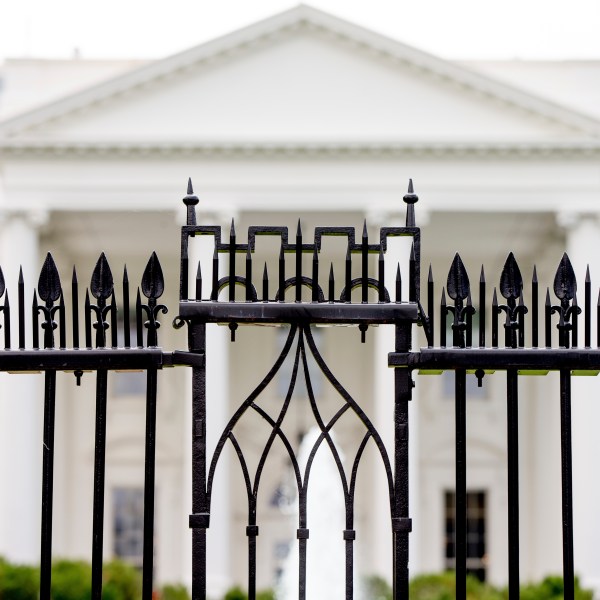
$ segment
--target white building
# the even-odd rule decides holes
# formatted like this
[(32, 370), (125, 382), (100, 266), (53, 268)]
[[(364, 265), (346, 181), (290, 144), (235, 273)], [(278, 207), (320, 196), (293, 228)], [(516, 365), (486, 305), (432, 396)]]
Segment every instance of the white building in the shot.
[[(294, 226), (300, 215), (307, 237), (317, 224), (360, 225), (365, 217), (371, 228), (403, 220), (406, 183), (412, 176), (418, 193), (417, 224), (423, 227), (424, 270), (430, 261), (439, 281), (444, 281), (453, 253), (459, 250), (474, 282), (483, 263), (494, 286), (509, 250), (515, 253), (526, 279), (536, 262), (541, 281), (551, 282), (563, 249), (568, 249), (581, 282), (588, 262), (595, 282), (600, 281), (600, 63), (450, 63), (304, 5), (299, 7), (171, 57), (153, 62), (8, 60), (1, 71), (0, 150), (1, 261), (8, 288), (14, 290), (20, 263), (29, 286), (37, 280), (43, 251), (52, 250), (66, 283), (75, 262), (84, 282), (104, 249), (116, 274), (126, 261), (132, 282), (138, 280), (150, 252), (156, 249), (167, 277), (169, 320), (177, 314), (179, 233), (185, 210), (179, 200), (191, 175), (200, 198), (199, 222), (226, 225), (235, 217), (240, 238), (248, 225), (268, 223)], [(521, 573), (524, 581), (561, 571), (560, 459), (558, 393), (552, 377), (528, 379), (521, 387)], [(0, 406), (0, 480), (5, 491), (0, 494), (0, 554), (20, 561), (38, 560), (42, 406), (35, 379), (2, 374)], [(445, 501), (454, 484), (453, 405), (442, 378), (418, 378), (412, 416), (412, 573), (445, 569)], [(190, 581), (189, 392), (181, 373), (161, 374), (157, 460), (156, 564), (158, 581)], [(72, 375), (60, 378), (57, 418), (54, 555), (89, 558), (91, 543), (94, 396), (76, 395)], [(492, 582), (504, 582), (507, 575), (505, 413), (503, 381), (498, 375), (468, 402), (469, 489), (485, 503), (485, 575)], [(115, 374), (109, 406), (105, 556), (119, 553), (113, 526), (123, 497), (133, 503), (143, 482), (144, 405), (134, 382), (119, 383)], [(595, 432), (600, 410), (588, 390), (595, 382), (578, 382), (574, 407), (575, 564), (585, 583), (600, 588), (596, 543), (600, 536), (600, 484), (592, 472), (598, 455)], [(389, 439), (393, 377), (385, 364), (393, 345), (384, 327), (359, 344), (356, 331), (327, 331), (320, 336), (330, 364)], [(236, 344), (228, 343), (228, 332), (215, 327), (211, 337), (209, 396), (226, 400), (209, 403), (214, 445), (218, 428), (272, 363), (282, 336), (271, 330), (257, 334), (240, 330)], [(218, 478), (216, 512), (211, 523), (210, 587), (215, 594), (246, 577), (245, 508), (239, 500), (239, 469)], [(359, 558), (362, 572), (389, 574), (389, 525), (377, 470), (363, 474), (359, 496)], [(266, 492), (259, 545), (259, 586), (269, 586), (281, 564), (280, 553), (291, 536), (290, 518), (270, 503)], [(185, 348), (185, 334), (162, 328), (163, 346)], [(275, 492), (286, 467), (274, 460), (266, 489)], [(305, 432), (309, 424), (299, 409), (294, 427)], [(353, 429), (348, 424), (339, 435), (351, 444)], [(322, 400), (325, 406), (332, 393), (323, 385)], [(351, 358), (356, 363), (349, 373), (342, 364)], [(253, 428), (246, 426), (246, 441), (252, 444)]]

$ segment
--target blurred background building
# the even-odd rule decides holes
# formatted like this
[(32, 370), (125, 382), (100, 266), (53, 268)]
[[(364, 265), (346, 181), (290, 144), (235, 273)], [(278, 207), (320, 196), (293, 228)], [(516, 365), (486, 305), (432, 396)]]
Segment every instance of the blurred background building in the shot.
[[(307, 6), (300, 6), (181, 53), (157, 61), (7, 59), (0, 73), (0, 260), (9, 289), (15, 289), (20, 264), (29, 286), (37, 280), (43, 252), (51, 249), (66, 283), (74, 263), (84, 281), (104, 249), (116, 275), (126, 262), (131, 281), (138, 281), (149, 254), (156, 249), (166, 274), (170, 316), (163, 319), (162, 346), (185, 348), (185, 335), (167, 326), (176, 313), (179, 269), (179, 232), (185, 214), (180, 200), (190, 175), (200, 198), (199, 222), (226, 226), (235, 218), (239, 240), (251, 224), (302, 225), (307, 238), (316, 225), (361, 225), (365, 217), (372, 236), (380, 226), (403, 222), (406, 184), (411, 176), (420, 197), (416, 224), (423, 228), (423, 271), (430, 264), (439, 281), (444, 279), (455, 251), (459, 251), (474, 283), (484, 263), (488, 280), (495, 286), (508, 251), (514, 251), (526, 280), (536, 264), (540, 281), (551, 282), (564, 248), (569, 252), (582, 282), (587, 262), (597, 282), (600, 275), (600, 62), (447, 61)], [(418, 377), (411, 414), (412, 574), (452, 567), (454, 456), (452, 379)], [(549, 377), (529, 378), (521, 388), (521, 571), (524, 581), (562, 570), (558, 388)], [(0, 375), (0, 554), (19, 561), (38, 561), (42, 405), (34, 378)], [(468, 406), (470, 569), (491, 582), (504, 582), (507, 577), (505, 419), (503, 380), (491, 377), (482, 388), (473, 387)], [(190, 581), (190, 401), (185, 374), (171, 371), (160, 378), (156, 518), (156, 572), (158, 581)], [(105, 553), (137, 563), (141, 558), (144, 415), (143, 384), (133, 374), (114, 374), (109, 403)], [(77, 393), (71, 375), (58, 382), (54, 555), (86, 558), (91, 552), (94, 396)], [(215, 447), (219, 427), (269, 369), (284, 341), (278, 330), (240, 331), (234, 345), (216, 325), (209, 339), (209, 446)], [(358, 345), (356, 330), (322, 330), (318, 339), (331, 366), (390, 442), (392, 410), (392, 375), (385, 365), (394, 342), (383, 326)], [(600, 587), (596, 542), (600, 537), (600, 483), (592, 476), (599, 452), (594, 429), (600, 417), (592, 382), (577, 382), (574, 423), (575, 566), (586, 584)], [(217, 478), (210, 534), (210, 589), (215, 595), (246, 577), (245, 509), (240, 471), (229, 454)], [(260, 501), (259, 583), (266, 588), (279, 576), (294, 532), (284, 453), (272, 459)], [(368, 454), (369, 466), (359, 477), (357, 552), (361, 573), (389, 575), (391, 540), (382, 473)], [(304, 392), (300, 388), (288, 427), (298, 441), (312, 426)], [(324, 407), (335, 407), (336, 395), (315, 373), (315, 390)], [(259, 423), (243, 423), (240, 438), (259, 451)], [(352, 448), (354, 424), (343, 422), (337, 433), (341, 444)], [(275, 407), (286, 381), (268, 389), (264, 401)], [(333, 244), (327, 250), (333, 260), (345, 250)], [(211, 257), (211, 249), (198, 245), (197, 256)]]

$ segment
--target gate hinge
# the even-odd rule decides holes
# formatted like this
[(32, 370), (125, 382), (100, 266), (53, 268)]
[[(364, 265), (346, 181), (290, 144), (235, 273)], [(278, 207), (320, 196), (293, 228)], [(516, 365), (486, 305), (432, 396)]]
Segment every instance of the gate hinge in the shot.
[(189, 528), (194, 529), (206, 529), (209, 527), (210, 517), (210, 513), (197, 513), (189, 515)]

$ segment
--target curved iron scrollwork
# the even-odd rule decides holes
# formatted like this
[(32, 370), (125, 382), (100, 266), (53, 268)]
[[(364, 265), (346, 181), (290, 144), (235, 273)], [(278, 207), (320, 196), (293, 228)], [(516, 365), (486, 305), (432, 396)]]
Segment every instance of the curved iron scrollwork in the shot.
[[(210, 463), (206, 486), (209, 512), (215, 474), (226, 443), (230, 442), (239, 461), (245, 485), (248, 507), (248, 517), (247, 532), (249, 540), (249, 562), (256, 568), (256, 538), (258, 534), (257, 509), (259, 490), (265, 464), (277, 438), (281, 441), (293, 471), (299, 508), (297, 537), (299, 541), (300, 564), (306, 564), (307, 541), (309, 529), (307, 510), (310, 475), (317, 454), (325, 443), (336, 465), (345, 502), (345, 522), (344, 539), (348, 542), (355, 540), (354, 507), (356, 484), (360, 462), (368, 443), (372, 439), (379, 453), (386, 475), (392, 516), (394, 516), (394, 483), (390, 459), (380, 435), (364, 411), (332, 373), (319, 351), (309, 325), (292, 325), (284, 345), (275, 363), (264, 378), (234, 413), (221, 435)], [(299, 376), (304, 378), (310, 409), (319, 433), (310, 451), (306, 465), (302, 468), (292, 442), (282, 429)], [(255, 473), (251, 473), (241, 444), (235, 433), (235, 428), (241, 421), (248, 410), (253, 410), (267, 422), (271, 431), (261, 453)], [(353, 412), (366, 429), (355, 455), (351, 461), (350, 474), (346, 472), (340, 451), (333, 436), (334, 427), (349, 410)], [(291, 351), (295, 341), (296, 346), (291, 376), (285, 397), (277, 415), (273, 417), (255, 401), (273, 380)], [(327, 421), (322, 415), (313, 388), (308, 363), (309, 352), (327, 380), (343, 401), (342, 405)], [(351, 573), (347, 573), (346, 585), (352, 586)], [(300, 573), (301, 579), (307, 575)]]

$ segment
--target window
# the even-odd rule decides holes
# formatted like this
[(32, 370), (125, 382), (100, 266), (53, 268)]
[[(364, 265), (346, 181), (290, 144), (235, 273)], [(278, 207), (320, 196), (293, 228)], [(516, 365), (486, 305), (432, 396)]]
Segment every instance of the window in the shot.
[[(467, 491), (467, 499), (467, 573), (472, 574), (480, 580), (485, 582), (486, 576), (487, 559), (486, 552), (486, 491)], [(455, 491), (445, 491), (445, 569), (455, 569), (456, 550), (455, 545), (456, 523), (455, 518), (456, 496)]]
[(143, 541), (144, 501), (144, 493), (143, 488), (115, 487), (112, 495), (113, 505), (113, 555), (141, 569), (143, 561)]

